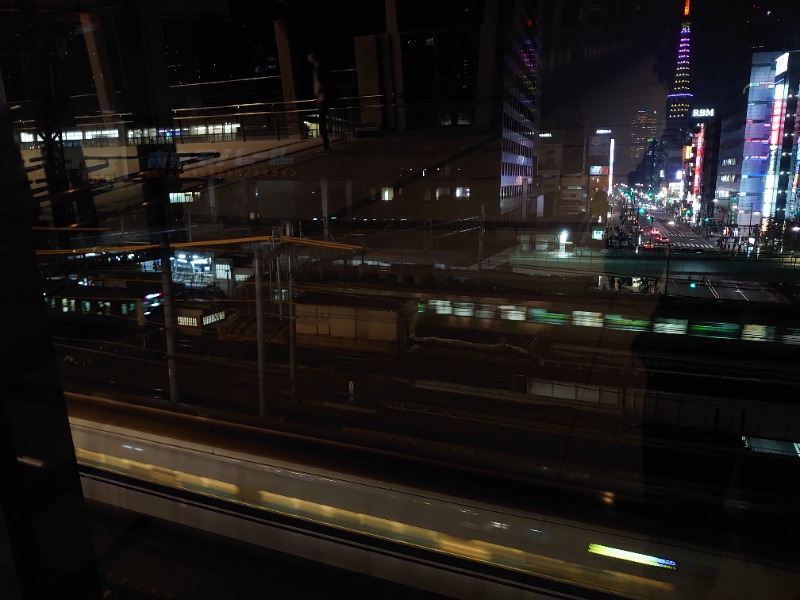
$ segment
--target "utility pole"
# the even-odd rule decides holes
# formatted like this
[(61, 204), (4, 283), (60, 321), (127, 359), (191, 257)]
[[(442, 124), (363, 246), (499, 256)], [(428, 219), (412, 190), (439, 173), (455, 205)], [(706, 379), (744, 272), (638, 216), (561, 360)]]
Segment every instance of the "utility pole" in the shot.
[(167, 362), (170, 393), (170, 402), (174, 404), (178, 402), (179, 396), (177, 377), (176, 352), (177, 348), (174, 311), (174, 301), (171, 258), (172, 254), (168, 241), (161, 244), (161, 267), (164, 307), (164, 322), (166, 339)]
[(296, 367), (295, 363), (296, 331), (296, 324), (295, 305), (293, 293), (293, 259), (294, 247), (292, 245), (288, 255), (288, 274), (289, 330), (289, 348), (290, 370), (291, 398), (293, 404), (296, 400)]
[[(278, 293), (278, 315), (281, 320), (283, 316), (283, 296), (281, 278), (281, 258), (279, 253), (275, 257), (276, 269), (276, 281)], [(283, 223), (277, 227), (277, 232), (273, 228), (273, 248), (274, 248), (280, 245)], [(270, 300), (275, 301), (274, 297)]]
[(256, 287), (255, 293), (256, 303), (257, 333), (258, 382), (259, 388), (259, 416), (263, 419), (266, 415), (266, 385), (265, 376), (266, 362), (265, 351), (264, 292), (263, 255), (261, 247), (255, 249), (254, 255)]
[(481, 283), (481, 272), (484, 249), (484, 240), (485, 218), (485, 205), (481, 203), (481, 210), (479, 232), (478, 257), (477, 278), (478, 287)]

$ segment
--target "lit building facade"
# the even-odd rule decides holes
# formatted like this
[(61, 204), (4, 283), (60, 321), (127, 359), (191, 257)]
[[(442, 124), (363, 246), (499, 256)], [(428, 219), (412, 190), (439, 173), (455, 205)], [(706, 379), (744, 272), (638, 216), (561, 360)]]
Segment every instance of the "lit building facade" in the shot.
[(714, 108), (694, 108), (690, 119), (692, 134), (691, 160), (686, 175), (688, 198), (692, 200), (693, 214), (700, 223), (712, 227), (715, 233), (730, 222), (730, 210), (726, 203), (720, 203), (715, 194), (719, 158), (720, 134), (720, 123)]
[(741, 92), (746, 88), (750, 73), (744, 72), (732, 80), (725, 96), (725, 101), (722, 106), (720, 121), (720, 138), (716, 180), (714, 193), (717, 206), (726, 209), (728, 214), (727, 227), (722, 231), (726, 236), (738, 237), (739, 188), (741, 180), (747, 108), (747, 96)]
[(792, 51), (778, 56), (775, 61), (774, 81), (769, 129), (769, 152), (766, 167), (762, 205), (762, 220), (768, 218), (777, 222), (796, 217), (797, 207), (798, 178), (800, 174), (798, 170), (798, 152), (800, 148), (798, 141), (797, 96), (800, 91), (800, 51)]
[(461, 4), (464, 10), (453, 11), (451, 3), (434, 1), (418, 2), (386, 2), (387, 33), (356, 37), (356, 66), (359, 94), (364, 97), (377, 94), (387, 99), (386, 105), (374, 124), (380, 130), (427, 131), (440, 128), (442, 137), (467, 130), (499, 132), (500, 146), (496, 164), (499, 171), (495, 199), (483, 198), (492, 219), (523, 220), (534, 213), (541, 191), (538, 187), (536, 155), (540, 115), (540, 89), (541, 20), (539, 3), (525, 0), (471, 0)]
[(753, 53), (747, 99), (747, 111), (745, 124), (743, 152), (740, 173), (741, 179), (738, 188), (738, 224), (757, 222), (763, 211), (763, 198), (765, 187), (767, 167), (770, 153), (770, 133), (774, 94), (775, 68), (775, 60), (780, 56), (779, 52)]
[(589, 199), (602, 190), (610, 194), (613, 187), (615, 142), (611, 129), (598, 129), (589, 135), (587, 147), (587, 159), (589, 179)]
[(650, 140), (656, 137), (658, 133), (658, 117), (656, 111), (651, 109), (644, 109), (637, 111), (632, 120), (631, 127), (629, 154), (631, 159), (638, 162), (643, 158), (648, 147)]
[(538, 173), (542, 180), (544, 200), (544, 217), (557, 216), (581, 215), (586, 213), (589, 204), (586, 148), (587, 144), (586, 127), (583, 114), (577, 107), (564, 106), (562, 110), (543, 119), (543, 130), (539, 135), (539, 141), (537, 149), (538, 161)]
[(666, 142), (661, 138), (654, 138), (649, 140), (643, 157), (631, 179), (629, 185), (641, 184), (648, 192), (657, 193), (660, 191), (666, 175)]

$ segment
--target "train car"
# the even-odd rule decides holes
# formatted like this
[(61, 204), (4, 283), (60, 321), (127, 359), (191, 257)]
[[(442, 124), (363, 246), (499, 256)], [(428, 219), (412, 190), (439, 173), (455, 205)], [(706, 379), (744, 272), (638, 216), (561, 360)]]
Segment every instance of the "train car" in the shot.
[(798, 569), (746, 559), (703, 544), (702, 536), (687, 543), (640, 531), (605, 526), (587, 519), (576, 520), (485, 503), (335, 469), (321, 465), (305, 464), (227, 448), (223, 439), (185, 439), (74, 418), (69, 418), (86, 496), (116, 506), (309, 558), (439, 593), (464, 598), (511, 598), (566, 597), (675, 599), (708, 596), (709, 586), (713, 586), (713, 597), (737, 597), (742, 573), (761, 597), (790, 598), (800, 586)]
[(160, 289), (154, 288), (148, 292), (132, 290), (122, 287), (112, 287), (89, 285), (83, 285), (73, 280), (45, 288), (43, 299), (52, 322), (57, 326), (66, 326), (80, 328), (86, 331), (94, 330), (107, 331), (115, 330), (134, 331), (144, 329), (149, 323), (163, 319), (163, 295)]
[(758, 348), (757, 354), (783, 356), (794, 354), (791, 347), (800, 345), (800, 330), (796, 318), (796, 306), (783, 304), (748, 302), (738, 303), (670, 297), (604, 295), (531, 299), (521, 297), (481, 296), (477, 297), (448, 294), (427, 293), (418, 295), (419, 324), (421, 328), (434, 325), (451, 328), (456, 336), (458, 330), (490, 330), (535, 336), (540, 339), (556, 339), (561, 343), (630, 347), (634, 344), (662, 351), (714, 351), (732, 354)]

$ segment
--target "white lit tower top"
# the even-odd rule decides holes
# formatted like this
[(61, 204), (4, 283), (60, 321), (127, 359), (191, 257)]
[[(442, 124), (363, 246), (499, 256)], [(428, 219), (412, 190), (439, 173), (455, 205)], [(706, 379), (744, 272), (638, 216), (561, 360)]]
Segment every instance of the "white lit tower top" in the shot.
[(690, 47), (691, 27), (688, 19), (690, 12), (690, 0), (686, 0), (684, 10), (684, 21), (681, 26), (678, 49), (676, 71), (671, 93), (667, 96), (667, 129), (673, 131), (685, 128), (692, 100), (690, 72)]

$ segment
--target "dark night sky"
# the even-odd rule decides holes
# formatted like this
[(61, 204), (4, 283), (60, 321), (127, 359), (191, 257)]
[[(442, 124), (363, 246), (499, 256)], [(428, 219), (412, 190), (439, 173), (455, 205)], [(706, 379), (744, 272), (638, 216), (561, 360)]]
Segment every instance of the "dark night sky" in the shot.
[[(750, 42), (754, 36), (765, 38), (773, 45), (783, 38), (777, 29), (791, 27), (787, 23), (797, 23), (800, 12), (800, 0), (691, 0), (693, 89), (697, 103), (708, 105), (716, 104), (727, 83), (749, 63)], [(284, 17), (298, 50), (314, 43), (329, 53), (330, 68), (348, 68), (352, 66), (352, 40), (354, 36), (385, 31), (384, 0), (367, 0), (356, 3), (332, 2), (328, 0), (268, 0), (256, 3), (243, 0), (229, 0), (232, 18), (241, 17), (269, 24), (277, 16)], [(664, 74), (669, 82), (674, 75), (677, 37), (682, 18), (683, 0), (642, 0), (637, 6), (635, 20), (646, 34), (643, 51), (647, 52), (662, 40), (661, 58), (664, 62)], [(752, 23), (767, 19), (767, 23)]]
[(272, 0), (272, 14), (284, 18), (291, 34), (298, 47), (306, 48), (312, 45), (327, 55), (331, 68), (351, 68), (354, 62), (353, 38), (357, 36), (385, 32), (386, 22), (384, 4), (383, 0), (369, 0), (358, 2), (347, 2), (324, 0)]
[(797, 38), (800, 31), (800, 0), (728, 0), (721, 2), (713, 0), (693, 0), (692, 5), (692, 48), (693, 88), (696, 103), (710, 106), (719, 105), (722, 96), (729, 88), (729, 84), (738, 74), (749, 73), (751, 55), (755, 48), (762, 50), (781, 50), (800, 49)]

